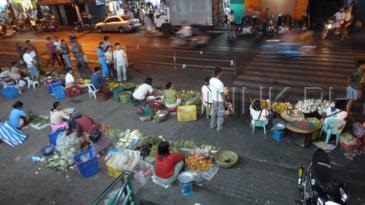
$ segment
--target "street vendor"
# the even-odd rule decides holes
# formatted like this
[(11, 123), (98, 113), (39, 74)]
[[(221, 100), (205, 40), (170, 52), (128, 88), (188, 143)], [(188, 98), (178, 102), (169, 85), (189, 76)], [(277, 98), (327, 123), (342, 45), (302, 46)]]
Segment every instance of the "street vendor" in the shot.
[(260, 120), (265, 122), (265, 125), (267, 125), (269, 121), (269, 114), (270, 114), (268, 110), (266, 109), (262, 109), (261, 105), (261, 101), (258, 99), (251, 104), (249, 108), (251, 117), (251, 124), (254, 125), (255, 123), (255, 121)]
[(156, 165), (154, 173), (155, 173), (155, 178), (158, 182), (160, 184), (165, 186), (169, 185), (175, 181), (176, 181), (177, 177), (182, 170), (184, 166), (184, 154), (182, 153), (170, 153), (170, 151), (169, 146), (170, 148), (169, 142), (165, 141), (164, 141), (159, 144), (158, 148), (158, 152), (156, 156)]
[(211, 88), (210, 90), (209, 83), (210, 77), (208, 76), (204, 78), (204, 84), (201, 89), (202, 97), (202, 105), (201, 114), (205, 114), (203, 113), (208, 112), (210, 113), (210, 109), (213, 102), (212, 97)]
[(91, 143), (92, 143), (93, 147), (97, 153), (99, 153), (103, 151), (111, 145), (112, 141), (109, 137), (108, 138), (102, 130), (102, 126), (98, 123), (92, 118), (88, 116), (84, 115), (80, 115), (78, 116), (74, 116), (76, 122), (77, 136), (80, 137), (85, 137), (86, 142)]
[(13, 127), (19, 129), (19, 130), (23, 128), (23, 127), (29, 120), (29, 118), (26, 113), (22, 110), (23, 106), (23, 102), (19, 101), (17, 101), (13, 106), (13, 108), (10, 113), (8, 123)]
[(132, 95), (134, 99), (135, 100), (139, 101), (143, 101), (145, 100), (147, 96), (151, 95), (153, 91), (152, 84), (152, 79), (151, 77), (147, 77), (144, 82), (144, 83), (139, 86), (135, 90)]
[(67, 73), (65, 77), (65, 86), (66, 88), (71, 87), (73, 86), (75, 82), (75, 78), (72, 73), (73, 73), (73, 72), (72, 68), (67, 68)]
[(61, 103), (57, 101), (53, 104), (53, 106), (50, 113), (50, 117), (51, 129), (52, 133), (56, 131), (61, 128), (68, 129), (69, 127), (69, 125), (67, 121), (68, 120), (70, 119), (70, 116), (63, 111), (63, 107)]
[(169, 108), (175, 108), (181, 104), (181, 98), (179, 98), (179, 95), (175, 88), (175, 86), (172, 82), (168, 82), (166, 85), (166, 89), (164, 91), (164, 102), (166, 107)]
[(344, 120), (347, 118), (348, 114), (344, 109), (341, 109), (339, 103), (332, 102), (328, 108), (326, 108), (323, 118), (324, 124), (326, 124), (327, 123), (329, 119), (333, 119)]

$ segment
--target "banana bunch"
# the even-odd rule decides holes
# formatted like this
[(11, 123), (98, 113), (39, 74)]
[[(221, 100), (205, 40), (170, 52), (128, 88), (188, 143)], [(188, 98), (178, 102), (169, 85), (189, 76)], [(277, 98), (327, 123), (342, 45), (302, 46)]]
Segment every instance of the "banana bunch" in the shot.
[(280, 113), (289, 109), (293, 109), (293, 105), (291, 103), (287, 102), (274, 102), (272, 105), (272, 110), (277, 113)]

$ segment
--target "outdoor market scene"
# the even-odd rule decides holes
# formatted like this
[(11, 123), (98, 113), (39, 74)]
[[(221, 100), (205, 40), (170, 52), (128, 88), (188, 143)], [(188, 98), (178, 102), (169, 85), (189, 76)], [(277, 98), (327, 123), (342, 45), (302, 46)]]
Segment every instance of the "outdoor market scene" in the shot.
[(102, 205), (215, 205), (230, 204), (271, 205), (313, 204), (334, 205), (365, 205), (365, 156), (365, 38), (363, 26), (365, 21), (365, 1), (353, 0), (98, 0), (0, 0), (0, 204), (32, 205), (83, 204)]

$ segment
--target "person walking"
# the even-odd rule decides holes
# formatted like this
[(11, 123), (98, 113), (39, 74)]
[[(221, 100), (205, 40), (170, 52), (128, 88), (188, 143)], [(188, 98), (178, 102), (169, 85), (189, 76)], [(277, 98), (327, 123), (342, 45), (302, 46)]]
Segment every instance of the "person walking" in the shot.
[(29, 51), (31, 55), (34, 59), (35, 60), (35, 64), (38, 66), (40, 62), (39, 61), (39, 57), (37, 48), (32, 44), (30, 40), (26, 40), (25, 42), (25, 46)]
[(104, 36), (102, 46), (103, 50), (105, 51), (108, 46), (111, 46), (111, 44), (109, 40), (109, 36)]
[(235, 11), (231, 10), (227, 18), (227, 28), (229, 40), (234, 40), (236, 37), (235, 29), (234, 16), (234, 12)]
[(114, 79), (114, 74), (115, 70), (114, 66), (113, 51), (111, 46), (110, 45), (106, 47), (105, 52), (105, 57), (108, 69), (109, 79), (113, 81)]
[(70, 38), (72, 51), (76, 60), (77, 64), (77, 68), (81, 74), (86, 72), (86, 64), (84, 54), (81, 46), (78, 42), (76, 37), (75, 36), (71, 36)]
[(57, 61), (58, 65), (61, 66), (61, 63), (57, 53), (56, 46), (55, 47), (53, 40), (52, 42), (51, 37), (47, 37), (46, 40), (47, 40), (46, 45), (49, 55), (50, 58), (49, 59), (47, 63), (47, 68), (51, 63), (52, 69), (53, 70), (54, 70), (54, 66), (56, 61)]
[(97, 50), (97, 54), (99, 62), (102, 68), (102, 74), (103, 78), (106, 78), (108, 75), (108, 67), (106, 61), (105, 54), (104, 50), (102, 46), (103, 46), (103, 42), (100, 42)]
[(219, 79), (223, 76), (223, 72), (220, 67), (216, 67), (214, 71), (214, 77), (212, 77), (209, 81), (213, 103), (212, 110), (212, 114), (211, 119), (210, 126), (213, 130), (215, 127), (219, 133), (223, 128), (224, 118), (224, 111), (225, 113), (224, 106), (224, 85), (222, 81)]
[(61, 63), (63, 67), (66, 67), (66, 64), (62, 56), (61, 50), (61, 46), (62, 44), (61, 39), (59, 39), (56, 35), (54, 38), (55, 42), (54, 40), (54, 45), (56, 48), (57, 53), (58, 57), (59, 58)]
[(35, 58), (33, 57), (32, 52), (29, 48), (25, 48), (25, 52), (23, 56), (24, 62), (26, 63), (27, 67), (32, 79), (38, 79), (39, 75), (39, 72)]
[(121, 47), (120, 43), (116, 43), (115, 46), (116, 48), (113, 54), (114, 61), (114, 65), (117, 72), (118, 78), (118, 82), (120, 82), (123, 78), (123, 81), (127, 81), (127, 64), (128, 66), (127, 56), (125, 52)]
[(269, 22), (269, 8), (266, 8), (264, 13), (262, 13), (261, 20), (263, 25), (263, 29), (262, 31), (263, 35), (261, 36), (266, 37), (267, 33), (268, 26)]
[(62, 39), (61, 42), (60, 50), (61, 56), (65, 63), (66, 68), (72, 68), (72, 66), (70, 56), (70, 51), (68, 46), (65, 41), (65, 40)]

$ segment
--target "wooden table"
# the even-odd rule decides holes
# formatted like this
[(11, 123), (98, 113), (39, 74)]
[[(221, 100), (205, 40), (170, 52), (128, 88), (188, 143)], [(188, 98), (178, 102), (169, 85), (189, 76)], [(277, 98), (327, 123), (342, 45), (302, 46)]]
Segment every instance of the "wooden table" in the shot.
[(298, 111), (298, 112), (299, 113), (295, 114), (294, 115), (295, 111), (292, 111), (290, 115), (287, 111), (283, 111), (282, 113), (281, 111), (280, 117), (284, 120), (288, 122), (300, 121), (304, 119), (305, 117), (303, 113)]
[(293, 133), (291, 137), (293, 143), (300, 146), (305, 147), (306, 147), (310, 146), (311, 142), (311, 134), (315, 131), (315, 127), (307, 121), (305, 120), (301, 120), (303, 121), (298, 121), (290, 122), (286, 124), (286, 128)]

